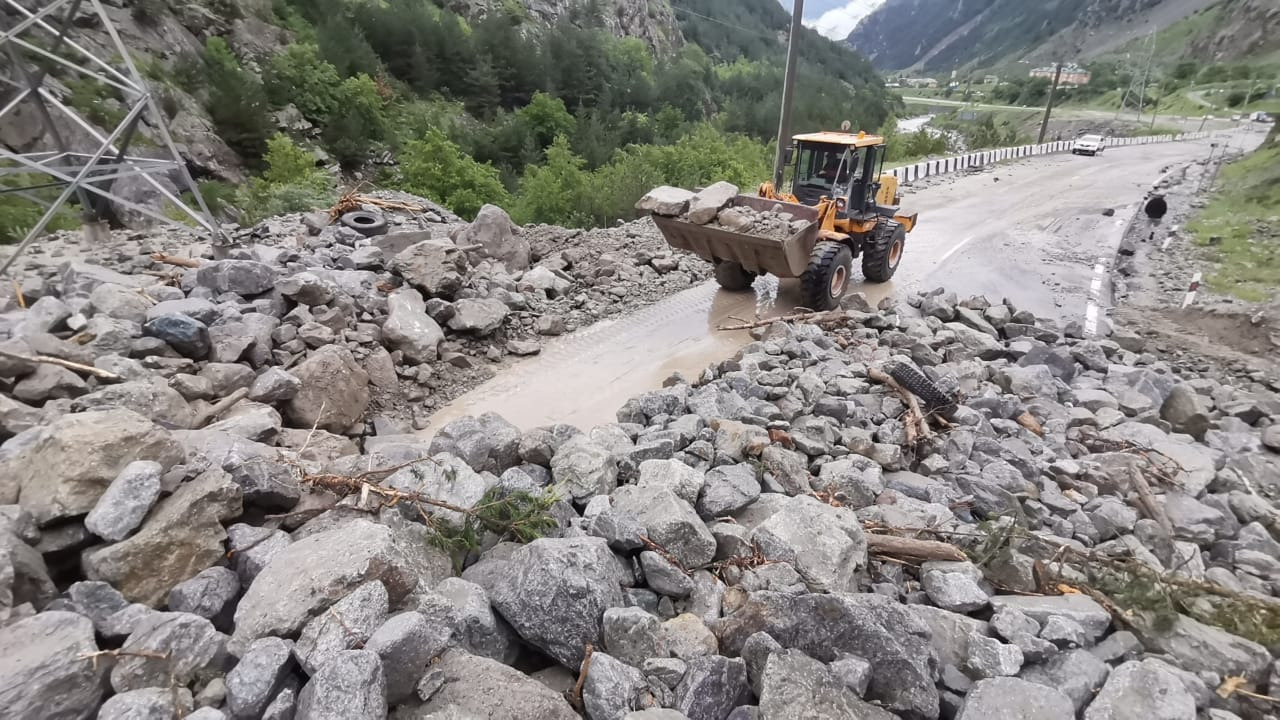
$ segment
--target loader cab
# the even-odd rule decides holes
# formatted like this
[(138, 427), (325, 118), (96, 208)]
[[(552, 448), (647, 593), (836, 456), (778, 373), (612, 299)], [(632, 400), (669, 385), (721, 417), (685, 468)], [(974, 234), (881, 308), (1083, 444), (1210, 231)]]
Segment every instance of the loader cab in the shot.
[(862, 133), (822, 132), (794, 136), (792, 192), (801, 203), (812, 206), (818, 204), (822, 197), (844, 199), (846, 203), (841, 217), (860, 215), (875, 210), (874, 198), (878, 190), (879, 171), (883, 163), (884, 139)]

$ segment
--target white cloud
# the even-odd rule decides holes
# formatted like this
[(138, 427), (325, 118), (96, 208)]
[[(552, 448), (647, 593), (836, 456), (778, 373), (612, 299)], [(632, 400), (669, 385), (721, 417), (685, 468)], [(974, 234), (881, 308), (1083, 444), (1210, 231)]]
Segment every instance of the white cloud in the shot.
[(825, 11), (816, 18), (806, 20), (805, 25), (817, 30), (826, 37), (836, 40), (844, 40), (860, 20), (884, 4), (885, 0), (852, 0), (842, 6)]

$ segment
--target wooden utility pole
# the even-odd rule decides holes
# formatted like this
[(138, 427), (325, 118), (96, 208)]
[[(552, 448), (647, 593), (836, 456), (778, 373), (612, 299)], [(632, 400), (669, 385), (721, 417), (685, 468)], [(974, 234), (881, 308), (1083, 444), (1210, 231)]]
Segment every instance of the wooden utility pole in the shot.
[(1055, 71), (1048, 97), (1037, 143), (1041, 144), (1044, 142), (1057, 88), (1059, 84), (1062, 67), (1061, 63), (1055, 63)]
[(794, 0), (784, 78), (777, 143), (773, 173), (773, 183), (776, 190), (781, 191), (784, 178), (786, 151), (790, 144), (791, 107), (798, 59), (797, 54), (801, 39), (803, 8), (803, 0)]

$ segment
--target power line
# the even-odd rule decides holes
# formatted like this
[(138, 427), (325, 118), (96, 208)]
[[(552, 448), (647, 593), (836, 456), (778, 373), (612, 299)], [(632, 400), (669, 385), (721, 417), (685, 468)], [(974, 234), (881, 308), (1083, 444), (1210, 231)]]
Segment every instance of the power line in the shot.
[(753, 35), (776, 41), (778, 39), (776, 34), (769, 34), (730, 23), (694, 11), (678, 5), (672, 4), (671, 6), (674, 10), (734, 29)]

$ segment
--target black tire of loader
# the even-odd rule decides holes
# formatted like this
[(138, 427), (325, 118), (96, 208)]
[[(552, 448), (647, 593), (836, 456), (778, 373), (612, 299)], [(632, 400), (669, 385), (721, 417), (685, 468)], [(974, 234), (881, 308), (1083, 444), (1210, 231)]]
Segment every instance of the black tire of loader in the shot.
[[(811, 255), (809, 265), (801, 277), (801, 287), (804, 306), (814, 311), (831, 310), (838, 306), (840, 299), (848, 288), (852, 262), (852, 252), (849, 247), (842, 243), (830, 241), (822, 241), (816, 245)], [(843, 282), (836, 292), (832, 292), (833, 281), (839, 271), (843, 271)]]
[(715, 279), (722, 288), (732, 291), (743, 291), (751, 288), (756, 277), (756, 273), (748, 271), (740, 264), (735, 262), (722, 260), (715, 263), (714, 270)]
[(945, 392), (916, 368), (908, 364), (896, 362), (888, 365), (885, 369), (892, 378), (905, 389), (920, 398), (926, 410), (945, 412), (955, 407), (956, 399)]
[(880, 283), (889, 281), (894, 275), (899, 264), (905, 247), (906, 231), (900, 223), (892, 221), (884, 221), (875, 231), (874, 239), (864, 249), (862, 260), (862, 268), (865, 279), (871, 282)]

